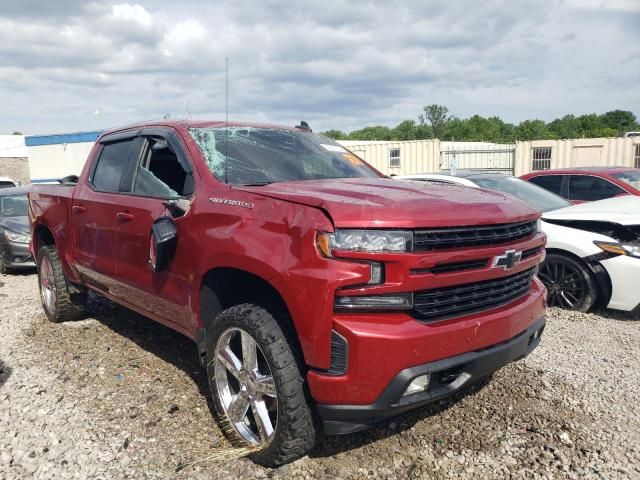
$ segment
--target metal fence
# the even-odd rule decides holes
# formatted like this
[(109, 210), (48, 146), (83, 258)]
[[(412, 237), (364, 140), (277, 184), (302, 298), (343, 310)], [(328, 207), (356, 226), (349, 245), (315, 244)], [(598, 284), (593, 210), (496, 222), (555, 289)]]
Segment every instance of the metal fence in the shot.
[(447, 145), (443, 142), (440, 152), (440, 169), (449, 171), (464, 170), (482, 171), (512, 175), (515, 173), (515, 144), (470, 143), (467, 145), (460, 145), (460, 143), (456, 143), (452, 145)]

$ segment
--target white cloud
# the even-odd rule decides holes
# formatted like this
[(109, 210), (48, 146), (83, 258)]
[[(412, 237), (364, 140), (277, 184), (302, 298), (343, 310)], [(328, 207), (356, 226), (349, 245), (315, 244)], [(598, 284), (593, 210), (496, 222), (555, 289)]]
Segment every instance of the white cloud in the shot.
[(383, 1), (351, 2), (344, 0), (290, 3), (282, 0), (206, 2), (187, 0), (180, 2), (139, 0), (135, 3), (60, 1), (56, 10), (38, 9), (34, 2), (27, 0), (0, 13), (0, 131), (46, 132), (93, 128), (95, 108), (101, 109), (101, 125), (115, 125), (171, 113), (182, 116), (185, 100), (194, 116), (220, 118), (224, 115), (224, 58), (230, 57), (230, 111), (234, 119), (293, 123), (305, 118), (315, 129), (338, 128), (347, 130), (374, 123), (393, 125), (418, 114), (424, 103), (445, 103), (457, 116), (498, 115), (512, 122), (535, 117), (550, 119), (566, 113), (600, 112), (620, 107), (640, 114), (640, 93), (636, 90), (640, 75), (640, 19), (635, 0), (546, 0), (440, 2), (433, 0), (409, 0), (396, 6)]

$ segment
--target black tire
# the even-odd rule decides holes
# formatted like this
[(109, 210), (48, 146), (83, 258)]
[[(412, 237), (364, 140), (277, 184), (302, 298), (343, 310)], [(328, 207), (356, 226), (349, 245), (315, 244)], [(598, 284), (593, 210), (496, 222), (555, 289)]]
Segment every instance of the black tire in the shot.
[[(55, 246), (42, 246), (38, 252), (37, 269), (39, 284), (40, 296), (44, 312), (49, 320), (56, 323), (66, 321), (77, 320), (82, 318), (86, 315), (87, 292), (82, 289), (71, 285), (65, 274)], [(45, 262), (49, 262), (52, 269), (50, 284), (54, 302), (49, 306), (45, 300), (45, 293), (46, 287), (43, 289), (43, 267), (48, 268)]]
[(596, 302), (598, 295), (598, 289), (595, 279), (587, 266), (575, 259), (563, 254), (551, 253), (546, 258), (539, 270), (538, 276), (548, 289), (548, 305), (586, 313)]
[(10, 268), (6, 266), (8, 262), (6, 262), (6, 256), (7, 254), (6, 249), (4, 245), (0, 245), (0, 274), (6, 274), (11, 273), (11, 272)]
[(266, 360), (275, 386), (275, 401), (277, 401), (277, 419), (271, 440), (259, 450), (248, 455), (255, 462), (266, 467), (275, 467), (302, 457), (314, 447), (319, 437), (300, 365), (300, 356), (295, 342), (289, 341), (275, 318), (264, 308), (250, 304), (243, 304), (226, 309), (216, 318), (212, 329), (208, 332), (207, 367), (209, 385), (213, 399), (218, 423), (234, 446), (241, 447), (251, 447), (250, 442), (242, 437), (233, 425), (223, 405), (216, 381), (215, 356), (219, 341), (227, 332), (241, 329), (250, 335), (257, 346), (262, 359)]

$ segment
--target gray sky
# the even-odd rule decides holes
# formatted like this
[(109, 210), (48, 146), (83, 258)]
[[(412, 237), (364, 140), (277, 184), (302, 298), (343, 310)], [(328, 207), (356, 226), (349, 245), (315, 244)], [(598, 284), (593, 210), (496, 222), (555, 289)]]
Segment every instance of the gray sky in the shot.
[(393, 126), (405, 119), (415, 119), (424, 104), (446, 104), (454, 116), (497, 115), (510, 122), (533, 118), (549, 120), (568, 113), (599, 113), (618, 108), (640, 114), (640, 0), (574, 0), (448, 1), (410, 0), (402, 2), (362, 1), (169, 1), (95, 2), (75, 0), (0, 0), (0, 134), (19, 130), (31, 134), (95, 129), (159, 117), (170, 111), (172, 118), (185, 117), (185, 103), (194, 118), (224, 119), (224, 57), (230, 57), (230, 119), (292, 124), (306, 119), (316, 131), (331, 128), (349, 130), (375, 124)]

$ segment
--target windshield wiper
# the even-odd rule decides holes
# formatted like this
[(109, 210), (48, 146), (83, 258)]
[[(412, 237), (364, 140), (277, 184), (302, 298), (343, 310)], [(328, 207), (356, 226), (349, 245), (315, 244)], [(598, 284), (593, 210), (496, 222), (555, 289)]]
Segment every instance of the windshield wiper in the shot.
[(268, 185), (275, 182), (269, 181), (265, 181), (267, 182), (255, 182), (243, 184), (241, 185), (245, 186), (263, 186)]

